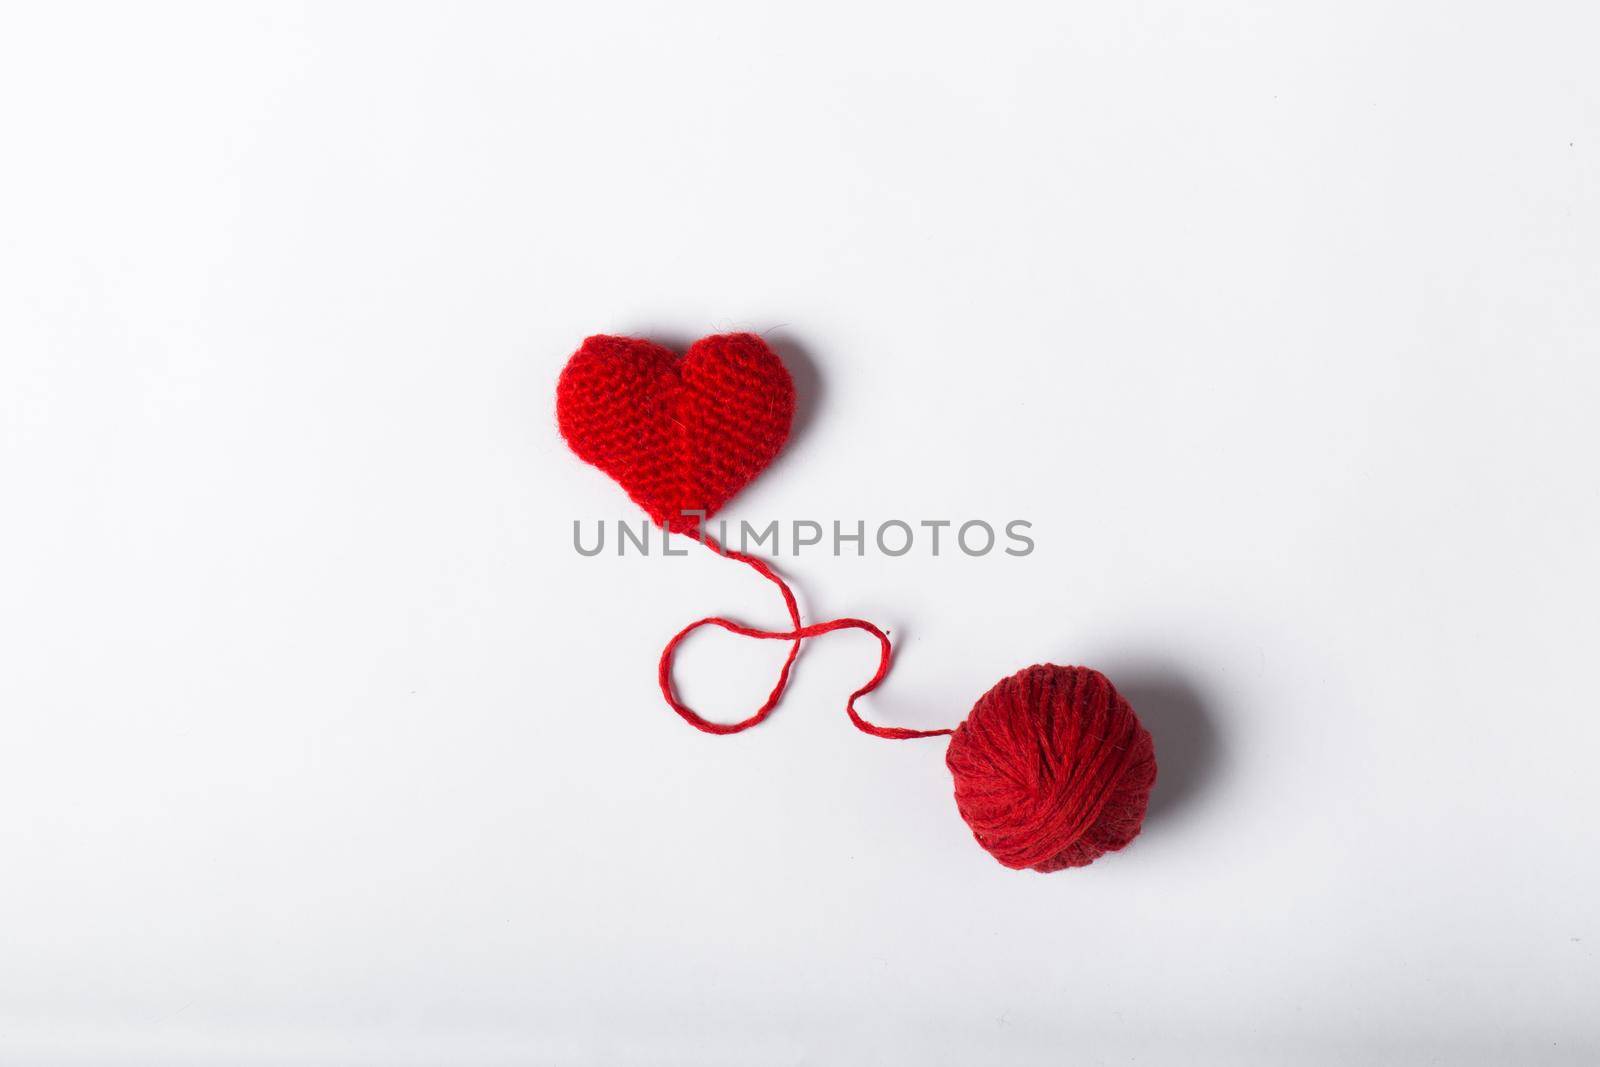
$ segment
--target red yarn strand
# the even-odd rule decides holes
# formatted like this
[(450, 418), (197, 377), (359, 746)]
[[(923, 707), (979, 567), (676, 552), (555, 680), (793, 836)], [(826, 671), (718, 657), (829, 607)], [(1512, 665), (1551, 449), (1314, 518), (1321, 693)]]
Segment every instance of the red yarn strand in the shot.
[[(716, 616), (699, 619), (678, 631), (663, 649), (658, 668), (659, 685), (667, 704), (692, 726), (704, 732), (720, 735), (739, 733), (765, 720), (777, 706), (788, 684), (791, 669), (804, 639), (844, 629), (862, 629), (877, 638), (881, 649), (878, 667), (871, 679), (847, 698), (846, 713), (856, 728), (875, 737), (898, 740), (952, 735), (952, 729), (921, 730), (878, 726), (862, 718), (854, 708), (857, 700), (877, 687), (888, 674), (893, 649), (887, 635), (875, 625), (862, 619), (844, 618), (802, 626), (798, 605), (791, 589), (764, 560), (722, 546), (704, 531), (694, 530), (686, 533), (718, 554), (744, 563), (780, 588), (793, 628), (785, 631), (763, 630)], [(766, 700), (750, 717), (735, 723), (717, 723), (704, 718), (678, 698), (672, 680), (672, 660), (681, 642), (696, 630), (708, 624), (742, 636), (767, 640), (786, 640), (792, 643), (776, 684)]]

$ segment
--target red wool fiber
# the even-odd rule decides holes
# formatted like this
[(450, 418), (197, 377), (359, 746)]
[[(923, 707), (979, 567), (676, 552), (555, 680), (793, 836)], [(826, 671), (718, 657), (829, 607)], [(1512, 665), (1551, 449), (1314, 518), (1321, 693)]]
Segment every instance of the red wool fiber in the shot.
[[(716, 616), (699, 619), (677, 632), (664, 648), (658, 666), (658, 684), (668, 705), (693, 727), (710, 734), (739, 733), (765, 720), (780, 701), (803, 639), (839, 630), (863, 630), (878, 639), (880, 654), (876, 673), (847, 699), (846, 716), (862, 732), (893, 740), (952, 735), (946, 762), (954, 778), (957, 806), (980, 844), (1006, 866), (1047, 872), (1085, 865), (1128, 844), (1139, 832), (1156, 771), (1151, 739), (1127, 703), (1104, 676), (1085, 667), (1034, 666), (1004, 680), (982, 696), (959, 728), (927, 730), (877, 726), (858, 715), (856, 701), (879, 685), (888, 673), (893, 649), (885, 632), (866, 620), (846, 618), (804, 625), (792, 590), (764, 560), (721, 547), (700, 525), (771, 463), (787, 439), (795, 407), (793, 380), (777, 355), (756, 334), (736, 333), (701, 338), (683, 356), (643, 339), (600, 335), (589, 337), (569, 360), (557, 384), (557, 414), (560, 431), (575, 454), (613, 478), (654, 522), (752, 568), (779, 589), (791, 624), (784, 630), (761, 629)], [(792, 643), (775, 686), (758, 710), (734, 724), (707, 720), (679, 699), (672, 681), (672, 658), (685, 637), (706, 625), (744, 636)]]
[(770, 464), (787, 439), (795, 407), (795, 390), (788, 370), (760, 337), (744, 332), (700, 338), (681, 358), (666, 347), (641, 339), (600, 335), (588, 337), (563, 370), (556, 389), (559, 428), (574, 453), (615, 480), (656, 524), (681, 533), (695, 530), (701, 517), (684, 512), (714, 513)]
[(979, 843), (1007, 867), (1045, 872), (1086, 865), (1105, 853), (1122, 849), (1139, 833), (1157, 772), (1152, 740), (1129, 705), (1104, 675), (1085, 667), (1035, 665), (1001, 681), (981, 697), (951, 738), (946, 761), (954, 779), (957, 806)]

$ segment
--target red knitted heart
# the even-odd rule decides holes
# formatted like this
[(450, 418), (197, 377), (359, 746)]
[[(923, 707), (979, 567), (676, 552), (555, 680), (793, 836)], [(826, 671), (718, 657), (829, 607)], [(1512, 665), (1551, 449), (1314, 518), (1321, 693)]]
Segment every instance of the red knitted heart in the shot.
[(714, 513), (772, 462), (788, 437), (795, 404), (793, 381), (781, 361), (760, 337), (746, 332), (705, 337), (695, 342), (681, 359), (668, 348), (642, 339), (602, 335), (588, 337), (563, 369), (556, 393), (560, 431), (575, 454), (613, 478), (654, 521), (678, 533), (695, 531), (700, 517), (684, 512)]

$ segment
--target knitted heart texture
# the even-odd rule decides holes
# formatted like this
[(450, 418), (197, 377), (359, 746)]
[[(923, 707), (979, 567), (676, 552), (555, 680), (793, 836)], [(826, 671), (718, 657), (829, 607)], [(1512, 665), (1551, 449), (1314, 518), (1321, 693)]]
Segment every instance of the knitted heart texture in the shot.
[(557, 385), (557, 413), (561, 432), (574, 453), (615, 480), (655, 523), (680, 534), (692, 531), (770, 465), (788, 438), (795, 408), (795, 390), (788, 370), (762, 339), (753, 334), (735, 333), (701, 338), (682, 356), (649, 340), (601, 335), (588, 337), (563, 370)]

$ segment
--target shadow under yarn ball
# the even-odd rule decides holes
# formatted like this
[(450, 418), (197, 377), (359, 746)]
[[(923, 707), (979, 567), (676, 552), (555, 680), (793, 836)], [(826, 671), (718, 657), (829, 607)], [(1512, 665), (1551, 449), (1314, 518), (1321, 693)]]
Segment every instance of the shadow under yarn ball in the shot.
[(954, 778), (957, 807), (980, 844), (1006, 867), (1047, 872), (1087, 865), (1103, 854), (1124, 848), (1140, 831), (1157, 771), (1152, 740), (1128, 703), (1105, 676), (1089, 668), (1046, 665), (1031, 666), (999, 682), (982, 696), (951, 739), (946, 762)]

